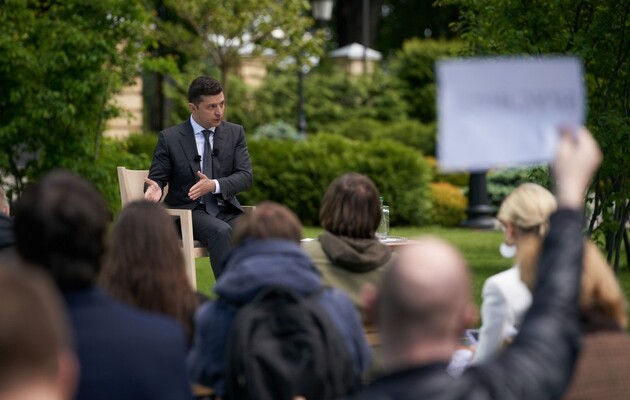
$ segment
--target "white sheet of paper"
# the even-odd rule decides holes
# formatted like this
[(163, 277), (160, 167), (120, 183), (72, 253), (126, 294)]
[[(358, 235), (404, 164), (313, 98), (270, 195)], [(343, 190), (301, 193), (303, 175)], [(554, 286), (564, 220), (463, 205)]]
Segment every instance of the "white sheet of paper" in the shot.
[(571, 57), (531, 58), (493, 58), (446, 60), (437, 63), (438, 105), (438, 139), (437, 148), (439, 167), (444, 171), (468, 170), (475, 171), (551, 161), (554, 157), (561, 127), (576, 127), (583, 124), (585, 119), (585, 92), (582, 74), (582, 64), (579, 59)]

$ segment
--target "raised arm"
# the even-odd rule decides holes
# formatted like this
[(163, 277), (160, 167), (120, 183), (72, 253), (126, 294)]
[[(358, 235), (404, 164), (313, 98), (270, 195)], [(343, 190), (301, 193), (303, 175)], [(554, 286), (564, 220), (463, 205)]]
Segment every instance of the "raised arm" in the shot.
[(454, 389), (459, 392), (451, 398), (463, 398), (477, 392), (478, 398), (515, 399), (552, 399), (559, 398), (569, 383), (574, 364), (579, 353), (580, 339), (578, 297), (582, 267), (583, 239), (582, 232), (584, 194), (593, 175), (601, 161), (601, 154), (594, 139), (586, 129), (582, 129), (576, 136), (566, 135), (562, 138), (554, 166), (557, 179), (559, 210), (550, 217), (550, 230), (544, 242), (542, 254), (538, 267), (538, 284), (534, 292), (533, 303), (514, 342), (498, 359), (468, 370)]

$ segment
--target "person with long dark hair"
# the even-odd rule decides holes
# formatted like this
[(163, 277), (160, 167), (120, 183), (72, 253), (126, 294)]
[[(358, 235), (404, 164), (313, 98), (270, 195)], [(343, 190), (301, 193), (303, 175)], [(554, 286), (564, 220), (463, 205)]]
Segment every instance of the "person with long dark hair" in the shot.
[(144, 310), (151, 311), (169, 316), (180, 322), (190, 342), (192, 335), (193, 315), (198, 304), (198, 298), (190, 284), (185, 271), (184, 259), (179, 244), (175, 227), (170, 217), (162, 205), (142, 200), (128, 204), (121, 212), (111, 234), (110, 246), (99, 279), (104, 289), (114, 297), (128, 304)]

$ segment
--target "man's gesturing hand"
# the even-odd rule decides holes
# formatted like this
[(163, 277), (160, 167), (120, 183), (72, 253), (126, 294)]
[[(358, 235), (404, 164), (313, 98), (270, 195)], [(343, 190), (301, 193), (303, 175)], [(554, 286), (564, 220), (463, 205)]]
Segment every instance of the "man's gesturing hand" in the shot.
[(158, 184), (154, 181), (146, 178), (144, 180), (147, 185), (148, 185), (147, 189), (144, 194), (144, 199), (156, 203), (161, 199), (162, 195), (162, 191)]
[(198, 171), (197, 174), (200, 180), (196, 184), (191, 187), (188, 193), (189, 198), (194, 201), (208, 193), (214, 192), (215, 188), (215, 182), (202, 173), (203, 172)]

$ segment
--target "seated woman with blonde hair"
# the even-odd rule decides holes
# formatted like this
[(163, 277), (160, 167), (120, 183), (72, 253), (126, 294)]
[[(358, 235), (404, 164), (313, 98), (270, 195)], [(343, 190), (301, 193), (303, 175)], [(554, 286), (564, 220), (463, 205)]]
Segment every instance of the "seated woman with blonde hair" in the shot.
[[(626, 399), (630, 390), (630, 383), (626, 373), (630, 368), (630, 338), (625, 331), (627, 324), (627, 303), (614, 273), (603, 255), (594, 243), (588, 240), (585, 244), (582, 277), (579, 301), (580, 305), (583, 345), (570, 386), (563, 399), (567, 400), (590, 399)], [(521, 263), (521, 274), (523, 281), (531, 291), (535, 290), (536, 282), (536, 267), (542, 246), (542, 240), (532, 240), (526, 245), (525, 254)]]
[(481, 311), (482, 325), (479, 332), (479, 339), (474, 356), (473, 363), (480, 363), (495, 357), (516, 334), (524, 316), (531, 304), (531, 294), (521, 281), (519, 263), (523, 255), (522, 244), (531, 240), (540, 240), (547, 232), (549, 215), (558, 208), (555, 198), (548, 190), (539, 185), (532, 183), (526, 183), (519, 186), (506, 197), (499, 210), (497, 217), (504, 228), (504, 241), (501, 245), (500, 252), (504, 257), (509, 258), (515, 257), (517, 263), (510, 268), (487, 279), (483, 286)]

